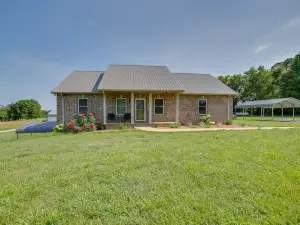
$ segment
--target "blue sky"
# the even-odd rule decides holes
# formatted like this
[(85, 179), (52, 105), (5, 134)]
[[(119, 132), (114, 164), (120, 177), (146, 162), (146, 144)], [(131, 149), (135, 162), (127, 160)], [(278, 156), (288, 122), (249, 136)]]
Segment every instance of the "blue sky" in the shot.
[(192, 72), (209, 73), (216, 75), (244, 72), (252, 66), (262, 65), (269, 66), (288, 57), (294, 56), (300, 49), (300, 0), (253, 0), (249, 1), (239, 0), (216, 1), (164, 0), (113, 0), (107, 1), (85, 0), (15, 1), (2, 1), (0, 9), (0, 104), (4, 105), (25, 98), (33, 98), (38, 100), (44, 109), (56, 109), (55, 97), (49, 92), (73, 70), (105, 70), (109, 64), (138, 64), (167, 65), (172, 72)]

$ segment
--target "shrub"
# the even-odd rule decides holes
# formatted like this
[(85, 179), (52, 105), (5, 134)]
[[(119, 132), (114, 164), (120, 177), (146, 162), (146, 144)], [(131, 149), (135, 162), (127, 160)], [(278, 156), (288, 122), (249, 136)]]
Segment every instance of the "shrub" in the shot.
[(224, 123), (226, 125), (232, 125), (233, 123), (233, 121), (231, 120), (225, 120)]
[(98, 118), (95, 119), (95, 113), (92, 113), (88, 114), (84, 113), (83, 115), (76, 115), (72, 120), (68, 120), (65, 126), (65, 130), (68, 132), (76, 133), (81, 132), (90, 132), (95, 131), (99, 126), (99, 130), (101, 126), (102, 128), (102, 124), (100, 123), (100, 119)]
[(179, 128), (180, 126), (180, 124), (178, 123), (172, 123), (168, 124), (168, 127), (171, 128)]
[(201, 117), (200, 120), (203, 124), (204, 123), (205, 126), (210, 126), (212, 122), (211, 120), (211, 116), (209, 113), (206, 115)]
[(120, 128), (119, 126), (120, 130), (126, 130), (131, 128), (127, 125), (121, 123)]
[(104, 127), (102, 123), (101, 122), (100, 118), (99, 117), (95, 117), (95, 122), (96, 130), (100, 130), (104, 129)]
[(53, 132), (64, 132), (65, 128), (64, 130), (64, 124), (60, 123), (62, 124), (57, 125), (53, 128)]

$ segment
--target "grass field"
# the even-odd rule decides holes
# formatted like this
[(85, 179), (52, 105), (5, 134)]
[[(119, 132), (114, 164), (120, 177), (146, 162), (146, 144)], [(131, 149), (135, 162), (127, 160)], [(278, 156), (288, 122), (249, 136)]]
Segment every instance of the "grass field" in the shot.
[(15, 129), (25, 124), (33, 122), (39, 122), (43, 120), (45, 120), (45, 118), (38, 118), (40, 119), (28, 120), (22, 120), (14, 121), (0, 122), (0, 131), (5, 130)]
[(236, 124), (238, 124), (242, 125), (242, 124), (251, 126), (270, 127), (299, 127), (300, 129), (300, 117), (295, 117), (295, 121), (299, 121), (297, 122), (292, 122), (292, 117), (283, 117), (283, 122), (281, 117), (275, 117), (273, 121), (271, 117), (265, 117), (264, 120), (260, 120), (262, 119), (258, 116), (253, 116), (252, 118), (250, 117), (237, 117), (237, 119), (232, 121)]
[(300, 224), (300, 129), (290, 129), (288, 130), (272, 130), (200, 132), (166, 133), (158, 133), (135, 131), (125, 131), (105, 133), (88, 133), (76, 135), (69, 134), (56, 136), (40, 134), (28, 135), (24, 133), (19, 140), (15, 140), (12, 133), (0, 134), (0, 223), (5, 224)]

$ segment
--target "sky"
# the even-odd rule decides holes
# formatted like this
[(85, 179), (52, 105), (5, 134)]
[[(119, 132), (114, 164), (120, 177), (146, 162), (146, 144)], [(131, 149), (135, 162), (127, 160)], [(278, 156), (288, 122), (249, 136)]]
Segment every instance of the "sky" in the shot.
[(300, 0), (226, 0), (212, 1), (192, 0), (111, 0), (107, 1), (95, 0), (53, 0), (49, 1), (31, 0), (1, 1), (0, 14), (0, 104), (5, 105), (23, 99), (33, 98), (39, 101), (43, 109), (56, 109), (55, 96), (50, 93), (72, 70), (105, 70), (109, 64), (160, 65), (168, 66), (171, 72), (188, 72), (209, 73), (215, 76), (236, 73), (243, 73), (252, 66), (263, 65), (268, 68), (275, 63), (291, 57), (300, 52)]

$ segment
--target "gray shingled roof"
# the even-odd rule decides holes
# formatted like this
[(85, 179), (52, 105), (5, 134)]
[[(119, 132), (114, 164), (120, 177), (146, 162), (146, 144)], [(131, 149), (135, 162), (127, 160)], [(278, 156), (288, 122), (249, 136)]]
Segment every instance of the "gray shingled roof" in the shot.
[(220, 81), (215, 77), (209, 74), (186, 73), (173, 73), (174, 76), (183, 87), (185, 92), (183, 93), (186, 94), (211, 94), (230, 95), (236, 95), (237, 93)]
[(145, 91), (149, 90), (156, 91), (161, 91), (165, 90), (172, 91), (183, 91), (184, 89), (171, 73), (167, 67), (163, 66), (147, 66), (125, 65), (110, 65), (105, 72), (102, 80), (99, 85), (98, 90), (138, 90)]
[(88, 93), (106, 90), (135, 91), (179, 91), (185, 94), (209, 94), (230, 95), (234, 95), (238, 94), (224, 84), (215, 77), (207, 74), (181, 73), (171, 73), (167, 67), (163, 66), (147, 66), (125, 65), (110, 65), (106, 71), (74, 71), (61, 82), (51, 93)]
[(104, 71), (72, 71), (54, 90), (53, 88), (52, 93), (84, 93), (97, 92), (97, 89), (100, 81), (103, 76)]
[(235, 108), (262, 108), (260, 107), (269, 108), (292, 108), (293, 106), (296, 107), (300, 107), (300, 100), (293, 98), (281, 98), (277, 99), (269, 99), (265, 100), (247, 101), (244, 102), (236, 104)]

